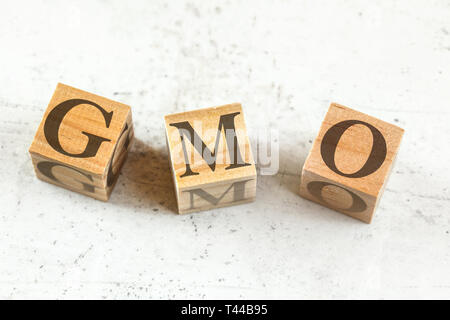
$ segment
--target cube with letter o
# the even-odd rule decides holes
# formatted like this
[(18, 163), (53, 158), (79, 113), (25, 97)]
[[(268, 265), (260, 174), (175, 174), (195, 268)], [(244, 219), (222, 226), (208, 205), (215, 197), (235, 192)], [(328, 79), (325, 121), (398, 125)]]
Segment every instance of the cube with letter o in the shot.
[(302, 173), (300, 192), (301, 196), (367, 223), (371, 222), (391, 170), (400, 145), (404, 130), (396, 126), (338, 104), (332, 103), (321, 126), (319, 133), (305, 162)]
[(108, 199), (118, 177), (120, 169), (125, 160), (133, 138), (133, 127), (130, 107), (124, 104), (107, 99), (63, 84), (58, 84), (38, 129), (29, 151), (31, 155), (37, 177), (45, 181), (104, 201)]

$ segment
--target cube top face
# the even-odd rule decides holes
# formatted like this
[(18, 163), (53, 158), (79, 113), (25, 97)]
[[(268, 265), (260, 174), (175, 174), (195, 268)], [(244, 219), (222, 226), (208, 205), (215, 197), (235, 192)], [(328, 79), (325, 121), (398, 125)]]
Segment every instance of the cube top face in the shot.
[(58, 84), (42, 120), (29, 150), (31, 154), (36, 154), (97, 175), (105, 175), (116, 145), (127, 122), (131, 116), (131, 108), (124, 104), (62, 84)]
[(169, 115), (165, 116), (165, 125), (172, 168), (177, 189), (191, 188), (201, 186), (205, 187), (219, 183), (236, 181), (249, 177), (256, 177), (256, 170), (246, 129), (242, 108), (240, 104), (235, 103), (222, 106)]
[(388, 176), (400, 144), (404, 130), (396, 126), (338, 104), (332, 103), (323, 122), (318, 135), (314, 143), (303, 170), (308, 171), (327, 178), (342, 185), (359, 191), (374, 197), (378, 197)]

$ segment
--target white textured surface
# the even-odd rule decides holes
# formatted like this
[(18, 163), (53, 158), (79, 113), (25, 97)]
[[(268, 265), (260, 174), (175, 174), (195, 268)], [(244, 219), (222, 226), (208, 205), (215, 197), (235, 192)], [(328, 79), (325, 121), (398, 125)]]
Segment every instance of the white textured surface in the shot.
[[(0, 160), (0, 298), (432, 298), (450, 298), (450, 149), (450, 1), (228, 1), (218, 4), (211, 1), (71, 1), (14, 1), (2, 1), (0, 13)], [(268, 127), (280, 130), (280, 174), (259, 177), (256, 203), (184, 216), (173, 214), (174, 196), (168, 168), (162, 117), (168, 113), (242, 101), (249, 129)], [(36, 180), (27, 151), (48, 102), (58, 81), (132, 105), (137, 141), (109, 203), (103, 203)], [(395, 167), (372, 225), (367, 225), (307, 201), (297, 195), (301, 167), (331, 100), (402, 126), (406, 132)]]

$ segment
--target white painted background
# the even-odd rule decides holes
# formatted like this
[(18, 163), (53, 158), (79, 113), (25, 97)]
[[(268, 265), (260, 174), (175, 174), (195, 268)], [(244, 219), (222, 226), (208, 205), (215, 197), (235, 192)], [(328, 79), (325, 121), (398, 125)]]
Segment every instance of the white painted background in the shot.
[[(450, 1), (106, 1), (13, 1), (1, 1), (0, 20), (0, 298), (429, 298), (450, 298), (450, 149)], [(167, 160), (162, 116), (168, 113), (229, 103), (242, 102), (250, 131), (264, 126), (280, 132), (280, 174), (259, 177), (256, 203), (184, 216), (174, 214), (175, 201)], [(137, 140), (109, 203), (103, 203), (36, 180), (27, 150), (58, 81), (132, 105)], [(362, 223), (300, 198), (297, 193), (303, 163), (331, 100), (401, 126), (406, 130), (396, 164), (372, 226)]]

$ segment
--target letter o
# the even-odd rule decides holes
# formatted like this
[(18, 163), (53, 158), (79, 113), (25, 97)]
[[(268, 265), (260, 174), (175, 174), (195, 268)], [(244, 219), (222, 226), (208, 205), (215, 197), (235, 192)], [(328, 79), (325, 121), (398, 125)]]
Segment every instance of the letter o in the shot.
[(328, 203), (322, 196), (321, 192), (324, 187), (329, 186), (334, 186), (344, 190), (350, 194), (352, 198), (352, 206), (347, 209), (341, 209), (348, 212), (362, 212), (367, 209), (367, 205), (364, 200), (353, 192), (342, 187), (331, 183), (319, 181), (314, 181), (307, 184), (307, 188), (310, 193), (315, 197), (321, 201), (321, 202)]
[[(334, 172), (342, 176), (353, 178), (360, 178), (371, 174), (380, 168), (386, 158), (387, 150), (386, 142), (380, 131), (369, 123), (357, 120), (346, 120), (333, 125), (325, 134), (322, 140), (321, 147), (321, 156), (326, 165)], [(335, 161), (335, 155), (338, 142), (347, 129), (356, 124), (360, 124), (365, 126), (370, 129), (373, 137), (373, 145), (369, 156), (366, 162), (361, 169), (353, 173), (344, 173), (337, 168)]]

